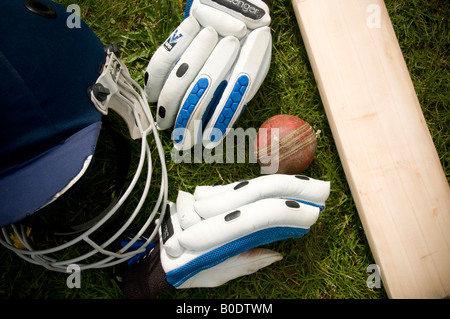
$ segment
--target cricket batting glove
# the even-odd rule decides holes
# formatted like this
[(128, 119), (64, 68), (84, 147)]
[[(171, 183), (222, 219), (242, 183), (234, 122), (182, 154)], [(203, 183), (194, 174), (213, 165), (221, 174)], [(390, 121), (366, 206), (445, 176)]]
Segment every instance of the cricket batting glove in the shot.
[(272, 40), (269, 25), (271, 20), (268, 7), (263, 0), (187, 0), (184, 20), (152, 57), (147, 67), (145, 77), (145, 92), (150, 103), (157, 103), (156, 123), (159, 130), (174, 128), (172, 138), (176, 149), (188, 149), (200, 142), (207, 148), (212, 148), (219, 144), (227, 133), (227, 129), (232, 127), (248, 102), (253, 98), (267, 74), (271, 62)]
[(128, 298), (150, 298), (170, 288), (217, 287), (233, 279), (256, 272), (260, 269), (282, 259), (282, 254), (259, 246), (290, 238), (299, 238), (308, 233), (311, 226), (315, 223), (324, 207), (330, 192), (330, 183), (298, 175), (266, 175), (257, 178), (221, 186), (198, 186), (193, 194), (179, 191), (176, 203), (170, 202), (159, 231), (160, 235), (159, 241), (152, 252), (138, 264), (129, 269), (128, 274), (124, 278), (124, 291)]

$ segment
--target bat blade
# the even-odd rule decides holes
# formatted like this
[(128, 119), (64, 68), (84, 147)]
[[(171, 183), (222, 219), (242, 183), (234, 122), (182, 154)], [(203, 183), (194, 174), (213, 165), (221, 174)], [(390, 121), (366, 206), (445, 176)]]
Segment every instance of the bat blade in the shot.
[(431, 136), (384, 2), (379, 0), (292, 0), (297, 20), (319, 90), (324, 107), (347, 179), (375, 261), (380, 269), (383, 284), (390, 298), (442, 298), (450, 296), (450, 189)]

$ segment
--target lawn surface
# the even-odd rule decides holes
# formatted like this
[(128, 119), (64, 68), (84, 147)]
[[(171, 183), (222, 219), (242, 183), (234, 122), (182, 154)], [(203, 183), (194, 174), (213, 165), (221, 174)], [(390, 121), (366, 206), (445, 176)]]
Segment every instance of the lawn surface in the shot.
[[(258, 128), (268, 117), (282, 113), (296, 115), (310, 123), (316, 131), (320, 131), (315, 161), (303, 174), (319, 179), (331, 181), (331, 192), (326, 208), (308, 235), (300, 239), (291, 239), (266, 246), (283, 254), (283, 260), (253, 274), (232, 281), (218, 288), (172, 291), (162, 294), (160, 298), (269, 298), (289, 299), (293, 298), (312, 299), (383, 299), (387, 297), (383, 288), (368, 288), (366, 281), (368, 276), (367, 267), (374, 262), (342, 168), (292, 8), (290, 0), (271, 1), (273, 44), (273, 55), (270, 71), (260, 90), (244, 111), (236, 126), (244, 128)], [(449, 122), (450, 118), (449, 77), (449, 9), (444, 1), (385, 0), (431, 133), (447, 177), (449, 176)], [(165, 0), (122, 1), (86, 0), (78, 2), (83, 20), (92, 28), (104, 44), (117, 43), (122, 49), (122, 58), (136, 81), (143, 85), (145, 68), (152, 54), (182, 20), (184, 2)], [(80, 289), (69, 289), (66, 284), (67, 274), (51, 272), (25, 262), (1, 246), (0, 251), (0, 297), (5, 298), (82, 298), (101, 299), (123, 298), (123, 294), (112, 273), (112, 269), (92, 270), (82, 273)], [(171, 149), (170, 132), (162, 132), (161, 137), (165, 146), (169, 180), (169, 200), (175, 201), (178, 189), (190, 192), (198, 185), (224, 184), (261, 175), (256, 163), (172, 163), (170, 156)], [(89, 201), (83, 209), (95, 207), (96, 201)], [(66, 7), (74, 0), (58, 0)], [(156, 105), (151, 105), (151, 111), (155, 114)], [(158, 167), (154, 173), (158, 177)]]

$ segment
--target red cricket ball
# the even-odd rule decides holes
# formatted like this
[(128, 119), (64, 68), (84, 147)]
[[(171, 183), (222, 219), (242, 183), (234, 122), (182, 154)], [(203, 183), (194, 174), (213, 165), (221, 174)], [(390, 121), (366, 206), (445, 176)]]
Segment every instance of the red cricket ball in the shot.
[(292, 115), (282, 114), (271, 117), (266, 120), (261, 126), (257, 133), (254, 145), (256, 152), (257, 160), (264, 172), (272, 174), (276, 173), (281, 174), (298, 174), (304, 171), (310, 165), (314, 158), (317, 145), (317, 141), (316, 134), (310, 124), (298, 117)]

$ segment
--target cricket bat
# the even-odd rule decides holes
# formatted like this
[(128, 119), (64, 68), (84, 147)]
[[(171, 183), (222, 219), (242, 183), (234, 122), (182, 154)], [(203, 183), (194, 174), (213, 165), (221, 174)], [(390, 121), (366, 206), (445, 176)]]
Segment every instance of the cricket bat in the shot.
[(347, 179), (375, 261), (379, 267), (383, 285), (389, 298), (444, 298), (450, 296), (450, 189), (422, 111), (408, 70), (383, 0), (292, 0), (295, 13), (324, 107)]

